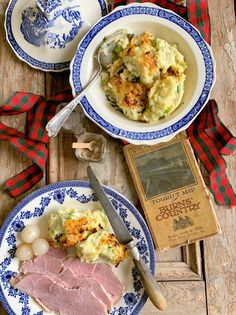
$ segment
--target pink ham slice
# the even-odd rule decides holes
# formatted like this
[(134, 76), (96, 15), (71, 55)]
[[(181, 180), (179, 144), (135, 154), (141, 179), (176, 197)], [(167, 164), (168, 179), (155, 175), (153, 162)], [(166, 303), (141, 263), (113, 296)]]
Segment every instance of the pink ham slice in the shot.
[(42, 255), (44, 256), (38, 256), (32, 261), (28, 261), (23, 263), (21, 270), (24, 274), (31, 273), (43, 274), (41, 273), (49, 274), (59, 274), (63, 267), (63, 261), (55, 257), (47, 255)]
[(28, 261), (24, 262), (21, 268), (21, 270), (24, 274), (31, 273), (42, 273), (51, 274), (49, 273), (57, 274), (61, 271), (63, 266), (63, 262), (67, 256), (65, 252), (66, 251), (64, 251), (60, 249), (55, 249), (51, 247), (50, 248), (46, 255), (41, 256), (37, 256), (33, 261)]
[(89, 289), (82, 287), (76, 289), (72, 289), (66, 288), (59, 283), (55, 282), (46, 275), (34, 274), (27, 274), (15, 285), (15, 289), (16, 288), (22, 291), (35, 298), (42, 306), (42, 307), (48, 311), (53, 311), (57, 312), (62, 315), (76, 315), (80, 314), (87, 315), (103, 315), (107, 314), (107, 309), (106, 305), (93, 294)]
[(50, 246), (49, 251), (48, 249), (47, 255), (52, 256), (58, 258), (62, 260), (66, 258), (67, 257), (68, 257), (67, 253), (63, 250), (59, 248), (54, 248)]
[(94, 295), (106, 305), (108, 310), (109, 310), (113, 307), (114, 303), (114, 301), (113, 297), (109, 294), (107, 292), (98, 280), (94, 278), (81, 277), (79, 278), (75, 277), (73, 273), (69, 270), (65, 270), (65, 271), (58, 275), (57, 279), (58, 283), (62, 285), (67, 288), (78, 288), (82, 287), (87, 289), (91, 291)]
[(120, 297), (122, 294), (124, 289), (122, 283), (117, 278), (114, 274), (111, 267), (109, 265), (100, 263), (98, 264), (90, 264), (82, 263), (79, 259), (73, 258), (67, 258), (69, 259), (65, 260), (63, 270), (70, 270), (74, 275), (74, 276), (78, 278), (83, 277), (91, 277), (96, 279), (113, 298), (113, 302), (117, 301)]
[[(28, 261), (23, 264), (21, 270), (27, 277), (28, 275), (42, 277), (45, 281), (40, 284), (41, 288), (44, 282), (51, 281), (53, 285), (57, 285), (67, 290), (81, 290), (81, 288), (90, 292), (94, 298), (99, 300), (104, 305), (106, 305), (107, 311), (111, 309), (116, 301), (120, 298), (123, 292), (123, 286), (114, 274), (111, 267), (106, 264), (91, 264), (83, 263), (77, 258), (66, 255), (64, 251), (56, 249), (50, 248), (49, 252), (45, 255), (36, 257), (33, 261)], [(43, 305), (45, 310), (50, 310), (50, 306), (42, 302), (40, 298), (25, 291), (22, 282), (24, 278), (22, 278), (18, 281), (17, 286), (21, 285), (21, 290), (36, 298), (36, 300)], [(27, 279), (30, 281), (31, 277)]]
[[(70, 269), (65, 269), (61, 273), (63, 266), (63, 261), (58, 260), (54, 257), (46, 255), (35, 257), (34, 261), (29, 261), (23, 264), (21, 269), (25, 275), (30, 273), (47, 275), (47, 276), (55, 281), (60, 283), (67, 288), (77, 288), (82, 286), (88, 287), (93, 291), (94, 295), (103, 301), (107, 305), (108, 311), (113, 307), (114, 303), (117, 299), (117, 295), (113, 296), (110, 292), (106, 290), (106, 287), (103, 287), (102, 283), (92, 276), (93, 270), (96, 266), (95, 264), (82, 264), (81, 262), (80, 271), (77, 264), (77, 268), (78, 274), (75, 275)], [(75, 259), (79, 261), (78, 258), (73, 258), (72, 261)], [(67, 259), (71, 262), (71, 258)], [(67, 261), (64, 262), (67, 264)]]

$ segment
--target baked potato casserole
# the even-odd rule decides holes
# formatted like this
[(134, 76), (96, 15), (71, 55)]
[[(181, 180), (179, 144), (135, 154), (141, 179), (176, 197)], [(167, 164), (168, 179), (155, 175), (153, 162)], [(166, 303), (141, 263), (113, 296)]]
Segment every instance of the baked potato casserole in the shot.
[(106, 94), (109, 101), (129, 119), (147, 122), (151, 122), (167, 116), (175, 110), (181, 103), (184, 91), (185, 71), (187, 66), (183, 56), (174, 44), (170, 44), (166, 40), (155, 37), (149, 32), (145, 32), (141, 35), (135, 36), (131, 34), (126, 30), (121, 30), (120, 36), (116, 37), (116, 44), (114, 50), (115, 57), (113, 63), (109, 65), (108, 69), (102, 71), (101, 78), (102, 86)]
[(100, 258), (104, 258), (114, 265), (118, 265), (127, 255), (127, 248), (118, 242), (116, 236), (109, 231), (109, 222), (106, 215), (102, 209), (81, 211), (80, 210), (67, 208), (69, 209), (61, 209), (51, 214), (48, 221), (48, 237), (50, 245), (56, 248), (69, 248), (74, 247), (78, 256), (80, 257), (82, 261), (89, 263), (97, 261)]

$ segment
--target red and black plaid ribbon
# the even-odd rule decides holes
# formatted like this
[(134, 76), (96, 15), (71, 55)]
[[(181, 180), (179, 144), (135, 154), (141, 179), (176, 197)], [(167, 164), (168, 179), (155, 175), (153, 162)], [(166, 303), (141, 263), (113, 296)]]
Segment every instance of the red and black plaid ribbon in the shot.
[(215, 100), (210, 100), (206, 107), (190, 126), (188, 129), (188, 133), (192, 147), (199, 157), (210, 177), (211, 192), (213, 193), (215, 200), (219, 205), (232, 206), (236, 205), (236, 196), (232, 187), (230, 184), (226, 174), (226, 164), (222, 155), (230, 155), (236, 150), (236, 139), (224, 125), (220, 120), (218, 116), (218, 107)]
[[(68, 88), (64, 93), (53, 97), (46, 101), (40, 96), (29, 93), (19, 92), (15, 93), (4, 105), (0, 107), (0, 115), (16, 115), (27, 111), (27, 130), (25, 135), (14, 129), (6, 126), (0, 122), (0, 139), (9, 141), (13, 146), (21, 151), (35, 163), (16, 176), (8, 180), (5, 186), (7, 192), (13, 197), (18, 196), (33, 186), (42, 178), (46, 163), (48, 152), (46, 145), (48, 142), (48, 137), (45, 128), (47, 122), (51, 119), (55, 112), (56, 106), (62, 102), (69, 102), (72, 98), (71, 92)], [(196, 153), (205, 167), (210, 177), (212, 192), (215, 198), (216, 203), (220, 205), (231, 206), (236, 205), (236, 196), (231, 186), (225, 173), (226, 165), (222, 155), (226, 154), (228, 155), (235, 151), (236, 147), (236, 140), (220, 120), (218, 116), (218, 108), (215, 101), (211, 100), (188, 129), (188, 134), (192, 145)], [(210, 26), (207, 3), (207, 0), (187, 0), (187, 7), (181, 6), (167, 0), (153, 0), (148, 1), (174, 11), (178, 14), (187, 19), (200, 30), (206, 41), (210, 44)], [(141, 0), (137, 1), (133, 0), (114, 0), (114, 7), (134, 2), (147, 2)]]
[(0, 108), (0, 116), (16, 115), (27, 112), (26, 135), (1, 123), (0, 124), (0, 140), (5, 140), (10, 142), (13, 146), (24, 154), (34, 162), (32, 165), (17, 175), (8, 180), (5, 184), (5, 190), (11, 197), (16, 197), (25, 192), (32, 187), (42, 179), (44, 172), (48, 155), (48, 150), (46, 146), (49, 139), (45, 127), (48, 121), (52, 118), (55, 113), (57, 105), (63, 102), (68, 102), (72, 99), (71, 90), (69, 89), (63, 93), (50, 98), (49, 100), (45, 101), (42, 96), (24, 92), (15, 92)]
[[(209, 174), (211, 190), (214, 196), (216, 203), (223, 206), (227, 206), (231, 207), (236, 205), (236, 196), (226, 174), (226, 164), (222, 155), (228, 155), (232, 153), (236, 150), (236, 139), (220, 120), (218, 116), (218, 108), (216, 102), (211, 99), (188, 129), (187, 131), (192, 147)], [(176, 4), (180, 1), (156, 0), (150, 0), (149, 2), (156, 4), (167, 9), (172, 10), (186, 19), (199, 30), (206, 41), (210, 44), (211, 36), (210, 20), (209, 18), (207, 0), (187, 0), (187, 5), (186, 7)], [(142, 3), (148, 1), (144, 0), (115, 0), (113, 7), (114, 8), (120, 5), (124, 5), (136, 2)]]

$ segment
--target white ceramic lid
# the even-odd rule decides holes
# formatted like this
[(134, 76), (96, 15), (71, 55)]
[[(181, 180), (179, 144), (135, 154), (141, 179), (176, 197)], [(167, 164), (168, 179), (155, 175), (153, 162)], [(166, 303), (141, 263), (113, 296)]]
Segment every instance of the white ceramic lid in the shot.
[(42, 10), (42, 4), (47, 0), (11, 0), (6, 11), (5, 22), (6, 37), (11, 47), (17, 56), (22, 60), (26, 62), (31, 66), (46, 71), (62, 71), (69, 68), (69, 64), (75, 53), (79, 42), (85, 34), (99, 18), (107, 14), (107, 4), (106, 0), (79, 0), (59, 0), (47, 1), (47, 7), (50, 8), (49, 14)]

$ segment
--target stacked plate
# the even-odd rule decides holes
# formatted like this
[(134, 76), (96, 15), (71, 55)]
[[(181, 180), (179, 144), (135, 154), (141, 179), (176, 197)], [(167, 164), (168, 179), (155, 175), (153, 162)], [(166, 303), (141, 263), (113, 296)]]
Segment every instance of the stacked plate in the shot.
[(51, 1), (45, 0), (11, 0), (6, 11), (5, 22), (5, 26), (7, 39), (11, 47), (17, 56), (22, 60), (26, 62), (33, 67), (45, 71), (62, 71), (68, 69), (70, 62), (76, 51), (78, 43), (95, 22), (100, 18), (108, 13), (106, 0), (55, 0)]

